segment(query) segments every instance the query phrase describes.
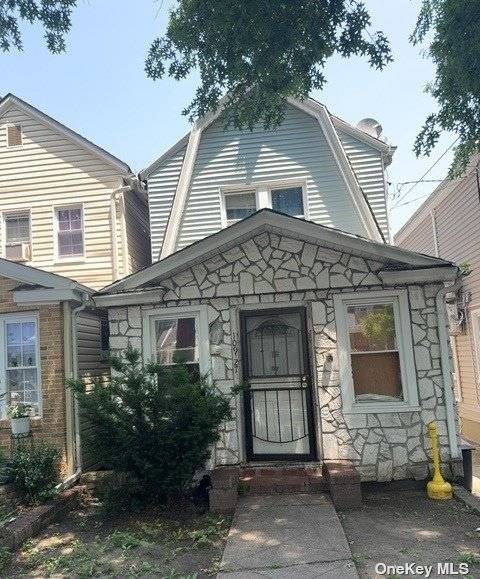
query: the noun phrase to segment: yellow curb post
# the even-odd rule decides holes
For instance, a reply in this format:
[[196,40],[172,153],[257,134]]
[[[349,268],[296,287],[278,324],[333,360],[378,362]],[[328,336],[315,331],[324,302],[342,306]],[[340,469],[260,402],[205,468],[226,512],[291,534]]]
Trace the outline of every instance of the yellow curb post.
[[440,456],[438,444],[438,428],[435,422],[428,423],[428,429],[432,450],[433,470],[434,472],[432,480],[427,483],[427,494],[429,498],[436,500],[446,500],[454,498],[451,484],[445,481],[441,475],[440,466]]

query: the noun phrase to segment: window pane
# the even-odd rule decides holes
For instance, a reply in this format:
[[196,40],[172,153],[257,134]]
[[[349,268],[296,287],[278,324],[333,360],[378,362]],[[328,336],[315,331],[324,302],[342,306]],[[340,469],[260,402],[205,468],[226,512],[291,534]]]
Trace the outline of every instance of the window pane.
[[304,215],[303,200],[302,187],[292,187],[290,188],[278,189],[272,190],[271,194],[272,198],[272,209],[279,212],[287,214],[292,216],[303,217]]
[[31,404],[36,415],[39,411],[39,385],[36,350],[37,346],[37,326],[34,320],[18,322],[9,322],[5,323],[6,346],[7,352],[6,385],[11,403],[24,403]]
[[255,192],[249,192],[247,193],[239,193],[227,195],[225,197],[225,203],[227,220],[230,221],[241,220],[256,212],[256,203]]
[[179,362],[194,363],[198,363],[198,354],[195,323],[195,318],[181,318],[173,320],[155,320],[155,334],[157,361],[163,364],[171,364]]
[[74,256],[83,255],[84,250],[83,245],[82,212],[80,208],[72,208],[68,209],[57,209],[58,231],[58,252],[59,256]]
[[358,305],[348,306],[347,311],[347,316],[351,350],[354,352],[396,350],[395,324],[394,315],[393,304],[377,304],[375,305]]
[[28,215],[13,215],[5,217],[6,244],[20,243],[28,243],[30,240],[30,220]]

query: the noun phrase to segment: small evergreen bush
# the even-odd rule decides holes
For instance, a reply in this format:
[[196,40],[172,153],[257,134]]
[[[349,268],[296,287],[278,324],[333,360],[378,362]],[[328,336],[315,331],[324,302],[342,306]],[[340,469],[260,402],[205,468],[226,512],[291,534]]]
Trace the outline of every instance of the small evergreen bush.
[[164,366],[154,363],[143,364],[140,352],[129,347],[121,357],[110,357],[110,365],[113,372],[109,380],[96,379],[88,389],[82,381],[74,381],[69,383],[76,394],[80,407],[93,427],[86,431],[84,443],[88,445],[103,466],[133,478],[137,492],[140,487],[146,499],[164,500],[175,494],[183,492],[191,485],[195,472],[204,465],[210,455],[210,449],[219,437],[218,429],[222,421],[232,418],[228,397],[222,394],[204,377],[193,376],[185,365]]
[[52,498],[55,493],[55,488],[59,480],[59,468],[60,452],[55,448],[46,444],[39,444],[31,448],[27,446],[21,446],[16,449],[11,461],[11,477],[13,482],[27,504],[34,504],[44,502]]

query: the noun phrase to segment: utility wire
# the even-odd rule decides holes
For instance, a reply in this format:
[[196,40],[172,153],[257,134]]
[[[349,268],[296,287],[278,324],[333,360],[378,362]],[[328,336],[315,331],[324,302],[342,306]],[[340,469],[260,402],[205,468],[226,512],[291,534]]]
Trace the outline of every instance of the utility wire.
[[436,160],[425,172],[418,180],[414,182],[412,186],[407,190],[407,192],[402,195],[398,198],[396,202],[391,208],[392,210],[399,206],[400,202],[408,196],[411,192],[418,184],[418,183],[423,182],[424,179],[430,172],[441,160],[453,147],[460,137],[457,137],[450,145]]

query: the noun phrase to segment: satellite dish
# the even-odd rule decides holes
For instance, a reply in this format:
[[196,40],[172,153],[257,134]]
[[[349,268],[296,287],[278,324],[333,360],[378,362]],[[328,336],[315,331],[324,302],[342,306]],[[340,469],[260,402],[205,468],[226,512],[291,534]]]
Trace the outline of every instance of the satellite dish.
[[379,138],[383,130],[381,124],[376,120],[372,118],[364,118],[358,122],[357,127],[361,130],[370,135],[376,138]]

